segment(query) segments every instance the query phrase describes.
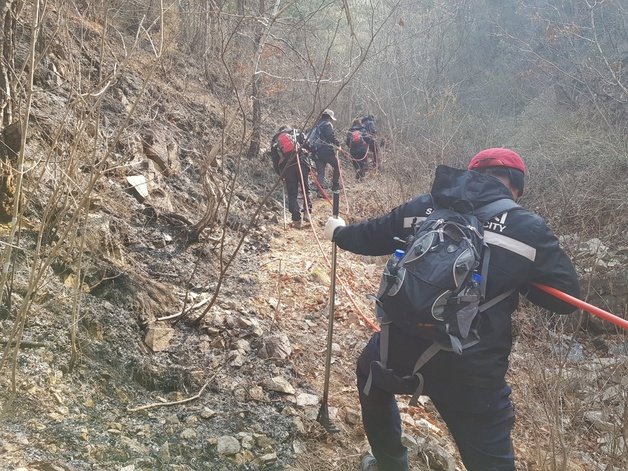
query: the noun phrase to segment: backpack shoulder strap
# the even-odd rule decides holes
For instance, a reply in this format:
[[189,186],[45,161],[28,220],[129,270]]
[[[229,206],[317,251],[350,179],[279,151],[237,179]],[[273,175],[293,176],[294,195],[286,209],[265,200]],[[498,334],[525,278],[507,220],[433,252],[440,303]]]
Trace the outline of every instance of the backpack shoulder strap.
[[511,199],[507,198],[503,198],[492,202],[485,205],[475,210],[473,213],[479,220],[483,221],[487,221],[493,217],[510,210],[521,207],[516,202]]

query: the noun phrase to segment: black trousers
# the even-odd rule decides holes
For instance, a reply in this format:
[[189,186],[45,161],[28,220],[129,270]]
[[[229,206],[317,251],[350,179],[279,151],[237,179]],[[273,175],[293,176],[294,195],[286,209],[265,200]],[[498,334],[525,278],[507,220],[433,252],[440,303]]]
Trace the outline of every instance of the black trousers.
[[[298,201],[299,188],[301,190],[304,198],[304,205],[303,212],[306,204],[311,213],[312,205],[309,193],[308,182],[309,166],[303,162],[298,163],[294,160],[283,170],[284,183],[288,201],[288,208],[291,214],[292,221],[297,221],[301,220],[301,208]],[[305,186],[305,191],[303,191],[302,181]]]
[[[456,378],[444,381],[425,375],[424,394],[430,397],[453,436],[468,471],[514,471],[514,453],[510,437],[514,419],[514,409],[509,397],[511,391],[509,386],[492,389],[476,388],[457,383]],[[368,396],[363,391],[369,374],[371,362],[379,360],[379,334],[375,333],[360,356],[357,365],[357,383],[365,431],[380,471],[408,471],[407,448],[401,444],[401,419],[394,394],[373,384]],[[400,337],[393,339],[396,351],[404,351],[411,355],[414,347],[407,338]],[[388,363],[399,375],[409,375],[405,365],[412,365],[417,357],[408,361],[397,362],[403,372],[395,368],[395,359],[391,357]],[[438,362],[438,354],[430,362]],[[400,345],[407,341],[409,345]]]
[[373,168],[378,169],[381,167],[380,162],[379,149],[376,142],[374,140],[370,143],[369,148],[370,150],[372,155],[372,159],[373,163],[372,164]]
[[325,176],[327,164],[331,166],[333,171],[332,178],[332,190],[336,190],[339,188],[340,170],[338,160],[334,151],[331,153],[322,153],[316,155],[316,159],[317,179],[322,188],[326,188],[328,187]]
[[369,148],[362,150],[359,149],[354,151],[353,148],[350,153],[352,164],[356,172],[356,179],[359,180],[365,176],[368,170],[368,158]]

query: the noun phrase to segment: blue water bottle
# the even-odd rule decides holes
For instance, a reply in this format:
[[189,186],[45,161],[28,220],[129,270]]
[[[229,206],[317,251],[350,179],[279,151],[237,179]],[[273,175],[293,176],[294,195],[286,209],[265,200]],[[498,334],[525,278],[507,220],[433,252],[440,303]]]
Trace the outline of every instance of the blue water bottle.
[[395,264],[399,264],[398,263],[405,254],[405,251],[400,249],[396,249],[393,255],[393,259],[395,260]]
[[395,275],[398,270],[398,265],[400,261],[405,254],[405,251],[397,248],[387,263],[386,270],[388,274]]

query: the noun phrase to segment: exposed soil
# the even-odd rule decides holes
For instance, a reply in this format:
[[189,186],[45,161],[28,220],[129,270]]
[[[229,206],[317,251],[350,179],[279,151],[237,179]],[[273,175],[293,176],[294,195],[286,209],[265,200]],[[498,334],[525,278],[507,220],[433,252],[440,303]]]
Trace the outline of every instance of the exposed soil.
[[[319,408],[316,402],[301,406],[295,403],[303,392],[320,398],[323,386],[329,291],[329,241],[319,241],[328,204],[316,200],[314,225],[301,229],[284,228],[282,220],[267,212],[268,221],[257,227],[216,305],[200,328],[183,321],[172,327],[172,338],[165,350],[153,354],[144,343],[143,325],[137,313],[123,308],[125,296],[145,292],[121,274],[114,285],[83,297],[79,332],[81,359],[72,372],[68,372],[69,342],[67,330],[69,289],[58,275],[51,278],[48,298],[29,321],[25,343],[18,359],[17,395],[6,394],[2,417],[2,469],[134,469],[236,469],[355,469],[367,446],[361,429],[353,371],[355,360],[370,331],[356,313],[358,309],[371,316],[364,288],[375,285],[379,274],[375,263],[338,251],[338,290],[329,406],[333,421],[342,432],[330,437],[315,420]],[[142,255],[143,264],[163,273],[184,271],[191,260],[183,254],[136,248]],[[242,437],[252,435],[254,445],[232,456],[219,456],[214,440],[223,435]],[[278,334],[287,335],[290,354],[284,358],[265,358],[267,347]],[[275,376],[285,377],[296,390],[294,394],[277,393],[264,387],[265,381]],[[168,279],[159,282],[164,303],[183,293]],[[264,466],[259,457],[276,452],[277,457]],[[202,389],[199,397],[183,404],[167,405],[194,396]],[[10,377],[3,377],[3,388],[10,389]],[[417,415],[420,410],[407,410],[408,416]],[[175,301],[166,312],[178,309]],[[164,267],[154,266],[164,257]],[[145,410],[131,411],[149,405]]]

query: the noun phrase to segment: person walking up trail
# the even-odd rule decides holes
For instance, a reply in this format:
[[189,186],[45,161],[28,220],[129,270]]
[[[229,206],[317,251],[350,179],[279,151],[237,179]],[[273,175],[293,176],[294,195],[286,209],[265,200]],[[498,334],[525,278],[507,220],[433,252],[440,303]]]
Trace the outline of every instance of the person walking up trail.
[[[274,171],[283,178],[288,201],[288,208],[291,215],[292,227],[298,228],[302,227],[303,221],[309,222],[312,209],[312,205],[307,184],[310,168],[306,155],[301,147],[305,139],[304,133],[288,126],[282,126],[271,140],[271,155]],[[298,199],[299,187],[303,193],[304,208],[300,207]]]
[[[524,192],[525,163],[516,152],[505,148],[491,148],[480,152],[472,158],[466,170],[438,166],[430,193],[418,196],[381,217],[346,226],[341,218],[329,218],[324,235],[342,249],[359,254],[375,256],[396,253],[388,262],[376,300],[376,312],[381,322],[381,332],[373,334],[357,361],[357,382],[363,422],[372,453],[364,458],[363,470],[395,471],[408,469],[407,448],[401,443],[401,422],[395,394],[429,395],[453,436],[468,471],[515,471],[514,454],[511,437],[515,414],[510,398],[511,390],[505,379],[512,345],[511,316],[518,306],[520,294],[536,305],[560,314],[572,313],[576,308],[536,288],[532,283],[548,285],[575,297],[579,296],[579,283],[572,263],[560,247],[558,240],[541,217],[514,203]],[[462,246],[466,247],[455,260],[454,270],[446,270],[459,288],[445,292],[427,306],[421,322],[405,316],[423,314],[406,308],[416,306],[426,294],[422,291],[414,293],[415,299],[409,297],[408,287],[423,281],[416,275],[423,263],[428,263],[425,279],[429,281],[436,271],[428,264],[446,260]],[[398,241],[416,235],[406,246]]]
[[[329,188],[325,176],[327,164],[331,166],[333,171],[331,188],[333,192],[339,189],[340,172],[339,163],[336,154],[336,148],[340,147],[340,143],[337,138],[333,126],[332,121],[336,121],[333,110],[325,109],[322,113],[320,118],[310,133],[310,138],[313,142],[310,145],[310,150],[314,152],[315,156],[315,163],[317,171],[317,177],[320,187],[324,189]],[[321,196],[320,191],[319,187],[319,196]]]
[[360,180],[366,175],[368,168],[368,158],[369,148],[371,144],[371,139],[363,125],[361,124],[360,119],[355,119],[352,124],[352,126],[347,133],[345,141],[350,150],[351,161],[356,173],[356,179]]
[[371,152],[372,158],[372,167],[377,170],[381,169],[380,168],[380,161],[379,150],[377,144],[377,130],[375,126],[375,120],[373,115],[367,115],[362,117],[360,121],[369,139],[369,148]]

